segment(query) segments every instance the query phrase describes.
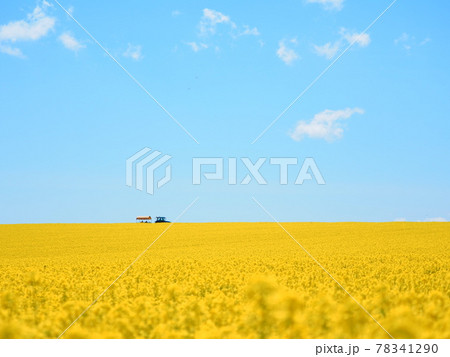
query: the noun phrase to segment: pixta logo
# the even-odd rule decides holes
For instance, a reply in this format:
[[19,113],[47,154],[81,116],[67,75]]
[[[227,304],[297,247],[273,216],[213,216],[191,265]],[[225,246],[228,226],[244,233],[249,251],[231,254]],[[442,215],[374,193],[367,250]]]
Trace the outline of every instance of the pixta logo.
[[[144,181],[146,177],[146,193],[153,195],[155,186],[159,189],[171,180],[171,166],[168,162],[171,158],[171,156],[162,154],[162,153],[156,150],[152,151],[151,149],[146,147],[135,154],[126,160],[126,186],[133,187],[134,182],[136,189],[143,191],[144,189]],[[156,171],[165,164],[165,173],[163,177],[156,181]]]
[[[270,158],[262,157],[253,162],[248,157],[238,158],[227,158],[228,166],[228,184],[233,185],[239,184],[242,185],[247,185],[253,180],[260,185],[266,185],[267,181],[260,171],[263,166],[267,162],[271,165],[279,166],[279,184],[284,185],[288,185],[288,172],[290,166],[296,167],[298,171],[294,185],[301,185],[307,180],[315,180],[317,184],[324,185],[325,181],[314,159],[312,158],[305,158],[299,169],[298,158]],[[225,180],[224,167],[225,158],[193,158],[193,168],[192,183],[199,186],[203,180]],[[242,180],[238,180],[237,168],[238,166],[238,160],[245,167],[246,173]]]
[[[312,181],[319,185],[325,185],[325,181],[314,159],[306,158],[301,162],[296,157],[284,158],[262,157],[252,161],[249,157],[238,158],[234,157],[227,158],[219,157],[197,157],[192,159],[192,185],[199,185],[206,181],[215,180],[221,180],[230,185],[247,185],[252,182],[261,185],[267,185],[267,181],[261,170],[266,164],[277,169],[280,186],[290,184],[301,185],[306,181]],[[153,195],[156,188],[160,188],[171,180],[171,166],[169,162],[171,156],[165,155],[158,151],[146,147],[126,160],[126,185],[144,191],[144,186],[147,193]],[[288,181],[294,171],[297,179]],[[164,176],[156,174],[165,168]],[[272,167],[272,183],[274,175]]]

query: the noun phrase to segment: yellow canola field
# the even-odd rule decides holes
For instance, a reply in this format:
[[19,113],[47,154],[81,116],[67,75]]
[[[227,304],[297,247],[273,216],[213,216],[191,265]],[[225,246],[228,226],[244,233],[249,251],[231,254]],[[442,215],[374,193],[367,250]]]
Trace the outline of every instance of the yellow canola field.
[[[388,334],[318,266],[316,262],[275,223],[216,223],[190,224],[176,223],[61,337],[66,338],[389,338]],[[309,253],[395,338],[450,338],[450,223],[398,223],[286,223],[282,224]],[[167,224],[47,224],[43,225],[0,225],[0,338],[56,338],[110,285],[141,252],[167,228]]]

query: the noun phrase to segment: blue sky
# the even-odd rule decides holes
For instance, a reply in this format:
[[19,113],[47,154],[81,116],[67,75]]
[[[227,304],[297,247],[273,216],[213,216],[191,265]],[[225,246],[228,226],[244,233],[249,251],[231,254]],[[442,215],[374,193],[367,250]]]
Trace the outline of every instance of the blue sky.
[[[449,118],[450,106],[448,1],[399,0],[365,33],[361,32],[390,5],[391,1],[303,0],[276,2],[209,1],[121,2],[109,4],[84,0],[60,0],[60,4],[196,138],[198,145],[53,1],[10,1],[0,5],[0,223],[81,222],[128,222],[138,215],[163,215],[173,220],[192,200],[200,198],[179,221],[271,221],[252,199],[253,195],[280,221],[407,221],[450,220]],[[260,157],[313,157],[327,184],[318,186],[313,180],[294,186],[299,167],[289,171],[289,185],[278,184],[278,168],[267,164],[260,170],[269,184],[228,185],[226,179],[192,186],[192,157],[247,157],[254,161]],[[146,146],[171,156],[172,180],[151,195],[125,185],[125,160]],[[353,46],[253,145],[252,141],[352,42]],[[238,166],[238,182],[248,173],[241,162]]]

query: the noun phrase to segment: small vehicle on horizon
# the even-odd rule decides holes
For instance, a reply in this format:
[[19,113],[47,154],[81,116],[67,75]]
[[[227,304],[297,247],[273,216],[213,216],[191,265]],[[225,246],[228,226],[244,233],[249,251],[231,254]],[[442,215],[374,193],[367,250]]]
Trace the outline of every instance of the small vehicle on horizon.
[[155,222],[156,223],[171,223],[170,221],[166,220],[166,217],[158,217],[157,215]]

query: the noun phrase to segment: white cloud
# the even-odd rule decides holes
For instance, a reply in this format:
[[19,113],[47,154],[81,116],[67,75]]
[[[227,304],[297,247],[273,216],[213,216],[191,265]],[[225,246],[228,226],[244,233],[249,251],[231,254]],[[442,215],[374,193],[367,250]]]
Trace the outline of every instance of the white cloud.
[[13,56],[21,58],[23,58],[25,57],[22,52],[19,48],[15,48],[8,45],[2,45],[0,42],[0,52],[3,53]]
[[81,49],[86,47],[87,46],[83,45],[74,38],[70,33],[66,32],[59,36],[59,39],[66,48],[68,49],[76,52]]
[[195,41],[184,43],[191,47],[194,53],[207,48],[214,49],[218,52],[218,47],[214,40],[216,33],[220,33],[219,28],[226,29],[228,30],[227,35],[231,36],[232,40],[236,40],[240,37],[245,36],[259,36],[260,33],[257,27],[252,27],[248,25],[238,25],[231,20],[230,16],[224,14],[216,10],[206,8],[202,10],[202,16],[198,25],[198,29],[199,29],[197,41]]
[[233,29],[237,26],[230,20],[230,17],[218,11],[210,9],[205,8],[203,11],[203,15],[201,19],[199,27],[200,27],[200,34],[205,35],[211,34],[215,34],[217,24],[230,24]]
[[442,217],[436,217],[432,218],[428,218],[423,221],[425,222],[447,222],[447,219],[446,219]]
[[[220,33],[219,28],[225,29],[229,30],[227,34],[234,40],[236,40],[240,37],[245,36],[253,36],[258,37],[260,33],[257,27],[252,27],[248,25],[238,25],[229,18],[231,17],[216,10],[206,8],[202,10],[202,16],[198,25],[199,32],[198,33],[198,40],[200,41],[186,43],[196,52],[202,49],[208,48],[213,49],[215,48],[218,53],[217,46],[214,42],[215,33]],[[221,24],[224,26],[217,26]]]
[[171,11],[173,12],[171,13],[173,17],[176,17],[182,14],[181,13],[179,10],[173,10],[175,11]]
[[22,20],[10,22],[8,24],[0,26],[0,42],[4,41],[8,41],[12,42],[21,41],[37,40],[44,36],[54,27],[55,19],[46,15],[42,8],[40,6],[36,6],[32,13],[28,14],[26,20]]
[[285,64],[290,65],[296,60],[299,58],[298,54],[296,53],[294,49],[288,47],[288,43],[297,44],[297,40],[295,38],[288,41],[284,39],[280,41],[279,42],[279,48],[278,48],[276,53],[277,55]]
[[[427,218],[423,220],[418,220],[415,222],[448,222],[448,220],[446,218],[442,217],[434,217],[432,218]],[[393,221],[395,222],[407,222],[407,219],[405,218],[398,218]]]
[[409,34],[405,33],[402,33],[398,38],[394,40],[394,43],[397,45],[402,42],[406,42],[408,41],[410,37]]
[[355,44],[361,47],[366,47],[370,44],[371,40],[370,35],[366,33],[361,33],[351,32],[344,28],[341,28],[339,33],[340,33],[341,38],[333,43],[329,42],[321,46],[317,45],[313,45],[315,53],[320,56],[324,56],[329,60],[333,58],[339,51],[343,47],[346,41],[349,44]]
[[422,46],[430,42],[431,42],[431,38],[427,38],[429,37],[426,38],[422,41],[421,41],[419,45]]
[[340,45],[339,42],[332,44],[330,42],[322,46],[314,45],[315,52],[320,56],[324,56],[328,59],[332,59],[340,49]]
[[203,43],[189,42],[185,43],[192,48],[191,49],[195,52],[197,52],[201,50],[201,49],[205,49],[209,46]]
[[294,130],[290,133],[290,137],[296,141],[300,141],[306,136],[312,138],[330,140],[341,138],[343,134],[343,129],[340,124],[340,120],[349,118],[354,114],[363,114],[364,110],[357,108],[347,108],[342,110],[326,110],[315,115],[314,117],[309,123],[305,121],[299,121]]
[[257,28],[255,27],[251,28],[247,25],[243,25],[244,29],[239,35],[248,35],[259,36],[260,34]]
[[403,32],[399,37],[394,40],[394,44],[398,46],[400,46],[407,51],[409,51],[415,47],[419,46],[423,46],[430,42],[431,38],[428,37],[418,43],[417,42],[415,36],[412,36],[407,33]]
[[127,57],[132,59],[136,61],[143,59],[142,50],[142,46],[138,45],[136,45],[128,44],[128,48],[127,49],[123,54],[124,57]]
[[366,47],[370,44],[371,40],[370,35],[366,33],[362,33],[350,32],[346,29],[342,28],[340,32],[342,36],[349,44],[353,43],[357,44],[361,47]]
[[322,5],[326,10],[340,10],[343,8],[343,4],[344,0],[307,0],[308,3],[318,3]]
[[21,41],[35,41],[46,35],[55,25],[55,18],[49,16],[45,13],[44,9],[50,5],[45,1],[43,1],[42,6],[36,6],[32,13],[28,14],[25,20],[12,21],[4,25],[0,25],[0,52],[19,57],[24,57],[20,49],[12,46],[9,44]]

